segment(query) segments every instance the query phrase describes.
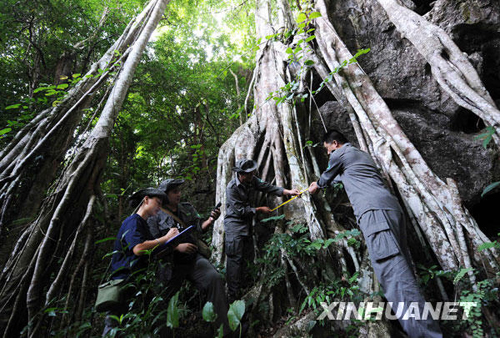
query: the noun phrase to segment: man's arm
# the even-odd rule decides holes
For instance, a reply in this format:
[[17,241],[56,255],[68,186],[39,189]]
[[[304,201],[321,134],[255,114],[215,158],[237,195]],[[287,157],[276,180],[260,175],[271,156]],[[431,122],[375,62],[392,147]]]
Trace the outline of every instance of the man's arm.
[[256,190],[272,194],[277,196],[281,196],[285,194],[284,193],[285,189],[281,187],[278,187],[262,180],[254,175],[253,182],[253,184]]
[[310,194],[315,194],[319,189],[327,187],[342,170],[342,164],[338,155],[334,151],[330,156],[328,167],[321,175],[320,179],[316,182],[311,183],[309,190]]
[[203,232],[206,232],[209,227],[218,219],[221,213],[220,209],[218,208],[217,208],[213,210],[212,209],[210,217],[202,223],[201,227]]
[[251,207],[250,205],[246,205],[240,198],[236,190],[236,186],[234,186],[226,189],[226,198],[232,212],[237,216],[241,218],[245,218],[253,215],[256,213],[256,209]]
[[164,244],[169,240],[178,234],[179,232],[177,228],[171,228],[166,235],[163,236],[159,238],[152,240],[146,240],[141,243],[135,245],[132,250],[135,255],[138,256],[144,255],[145,251],[150,250],[156,247],[156,246]]
[[290,195],[295,196],[300,194],[299,190],[295,189],[290,190],[275,186],[269,183],[264,181],[257,177],[254,177],[254,185],[256,189],[257,190],[273,194],[279,196],[286,195]]

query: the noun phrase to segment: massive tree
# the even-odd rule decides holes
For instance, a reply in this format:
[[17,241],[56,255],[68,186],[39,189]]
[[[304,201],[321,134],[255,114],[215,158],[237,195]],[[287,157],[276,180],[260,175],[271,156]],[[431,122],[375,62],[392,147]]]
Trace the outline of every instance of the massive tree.
[[[300,101],[313,95],[313,77],[335,97],[348,111],[360,148],[369,152],[405,206],[417,234],[422,234],[420,246],[426,247],[428,243],[443,270],[458,270],[462,268],[474,268],[480,271],[483,279],[497,272],[500,261],[496,249],[478,251],[479,246],[489,241],[461,201],[456,182],[450,178],[443,180],[434,174],[393,116],[390,109],[337,33],[329,18],[328,1],[320,0],[314,3],[302,4],[297,24],[287,1],[278,1],[277,15],[271,1],[258,1],[256,16],[257,36],[263,41],[256,58],[254,94],[255,109],[250,119],[238,129],[221,148],[219,156],[217,199],[224,200],[226,187],[232,176],[231,169],[237,159],[245,157],[258,161],[261,178],[281,186],[305,189],[320,173],[315,153],[305,142],[311,140],[311,111]],[[499,112],[480,80],[477,72],[446,33],[397,1],[383,1],[378,1],[403,37],[408,39],[429,63],[436,81],[459,105],[475,113],[491,126],[498,137]],[[284,213],[287,219],[307,224],[311,239],[325,239],[350,227],[331,218],[329,205],[322,199],[312,199],[304,195],[302,199],[286,205]],[[355,252],[342,241],[331,252],[341,263],[336,273],[347,270],[346,259],[364,276],[370,276],[369,264],[360,252]],[[218,221],[214,230],[213,244],[218,250],[216,260],[223,262],[224,233],[222,221]],[[286,269],[294,270],[299,282],[302,274],[307,275],[308,271],[297,272],[296,265],[283,249],[282,263]],[[331,256],[323,253],[321,257],[323,267],[334,266]],[[373,291],[376,287],[372,280],[366,284],[365,292]],[[476,282],[476,278],[471,269],[468,275],[473,286]],[[285,227],[277,227],[277,232],[290,231]],[[309,289],[301,283],[306,294]]]
[[[61,284],[67,277],[69,273],[76,274],[74,268],[85,269],[87,278],[89,266],[88,254],[92,248],[90,222],[93,208],[100,193],[99,181],[107,155],[110,134],[125,97],[135,70],[150,37],[164,13],[168,0],[154,0],[149,2],[141,14],[131,21],[123,34],[60,103],[44,111],[22,129],[2,153],[1,175],[2,217],[14,219],[20,215],[10,206],[16,196],[28,194],[22,188],[35,182],[31,189],[35,193],[45,192],[58,168],[61,175],[52,183],[50,193],[42,202],[39,211],[37,206],[41,201],[40,197],[30,213],[35,219],[23,227],[9,259],[6,263],[0,278],[3,284],[0,294],[2,301],[2,327],[5,337],[15,334],[29,322],[28,336],[40,336],[45,318],[42,308],[61,295]],[[82,134],[79,146],[72,151],[68,147],[73,136],[74,129],[82,117],[83,109],[87,107],[92,97],[109,79],[113,71],[115,75],[102,100],[102,111],[93,129]],[[87,279],[83,278],[81,288],[70,289],[67,297],[84,301]],[[86,243],[79,265],[72,264],[77,246],[86,232]],[[34,181],[26,182],[26,177],[31,177]],[[61,262],[56,257],[64,257]]]

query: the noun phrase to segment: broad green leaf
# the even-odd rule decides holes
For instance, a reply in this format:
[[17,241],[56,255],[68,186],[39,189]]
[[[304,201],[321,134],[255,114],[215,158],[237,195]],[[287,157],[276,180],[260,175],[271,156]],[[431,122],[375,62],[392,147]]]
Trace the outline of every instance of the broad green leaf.
[[203,308],[202,312],[202,316],[205,321],[209,322],[213,322],[216,320],[217,316],[217,315],[214,310],[214,307],[212,302],[206,302],[206,303]]
[[64,84],[60,84],[55,88],[60,89],[64,89],[68,88],[69,85],[66,83],[62,83]]
[[13,129],[9,128],[5,128],[1,130],[0,131],[0,135],[3,135],[11,131]]
[[231,304],[229,309],[228,312],[228,318],[230,329],[233,331],[235,331],[241,323],[241,320],[245,312],[245,302],[242,300],[237,300]]
[[307,18],[305,14],[306,13],[301,13],[298,15],[297,22],[298,23],[300,23],[304,22]]
[[288,54],[292,54],[293,53],[293,49],[289,47],[289,48],[286,49],[286,53]]
[[316,37],[317,36],[313,35],[311,36],[307,38],[306,37],[306,42],[310,42],[312,40],[316,38]]
[[315,62],[311,60],[307,60],[303,63],[307,66],[311,66],[314,65]]
[[321,13],[319,12],[313,12],[309,15],[309,19],[312,20],[316,18],[322,17]]
[[20,107],[21,105],[21,103],[12,105],[6,107],[5,110],[14,109],[16,109]]
[[179,317],[178,302],[179,292],[177,292],[170,300],[168,305],[167,314],[167,326],[173,329],[174,328],[178,328],[179,326]]

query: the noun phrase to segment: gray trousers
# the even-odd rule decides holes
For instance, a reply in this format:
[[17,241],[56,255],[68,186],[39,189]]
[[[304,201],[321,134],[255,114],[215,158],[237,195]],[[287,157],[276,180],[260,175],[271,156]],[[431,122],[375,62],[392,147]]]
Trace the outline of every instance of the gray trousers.
[[225,291],[224,283],[222,277],[211,263],[204,257],[198,253],[193,263],[188,265],[174,264],[172,271],[159,271],[159,279],[167,285],[165,298],[170,299],[181,287],[185,279],[191,281],[202,294],[206,297],[206,301],[212,302],[217,316],[215,324],[217,329],[224,323],[224,332],[230,329],[227,318],[228,306]]
[[411,261],[406,242],[406,231],[404,214],[399,210],[369,210],[359,217],[358,222],[364,236],[374,271],[384,291],[386,299],[393,304],[393,309],[396,314],[401,310],[397,308],[401,301],[403,309],[399,322],[409,337],[443,337],[438,324],[430,317],[426,320],[416,320],[411,317],[405,320],[402,318],[412,302],[418,302],[419,312],[423,313],[425,300],[420,291],[411,267]]
[[[227,318],[228,306],[225,293],[224,283],[222,277],[208,260],[198,253],[193,262],[188,265],[174,264],[173,268],[168,265],[160,263],[157,271],[157,277],[166,287],[164,294],[165,303],[161,304],[166,310],[170,298],[181,288],[183,282],[187,279],[194,283],[197,289],[206,297],[206,301],[212,302],[217,316],[215,329],[219,328],[221,324],[224,324],[224,333],[230,333],[229,324]],[[102,335],[104,336],[110,332],[112,328],[119,324],[109,315],[119,315],[127,312],[125,304],[123,309],[108,313],[105,320],[105,327]],[[162,294],[164,290],[158,289],[155,294]],[[160,336],[166,335],[162,330]]]
[[245,268],[247,262],[252,261],[254,253],[253,247],[252,236],[230,235],[226,235],[225,247],[226,257],[226,274],[229,302],[232,302],[241,296],[241,290],[244,288],[243,281],[248,280],[244,277],[246,273]]

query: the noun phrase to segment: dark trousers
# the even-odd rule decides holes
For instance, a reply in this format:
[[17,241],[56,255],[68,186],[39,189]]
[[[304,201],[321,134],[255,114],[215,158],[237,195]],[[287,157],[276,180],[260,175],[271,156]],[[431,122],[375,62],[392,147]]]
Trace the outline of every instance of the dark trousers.
[[240,297],[242,288],[243,288],[242,281],[246,280],[245,276],[246,272],[245,267],[247,263],[252,261],[254,252],[252,238],[251,236],[231,235],[227,235],[225,244],[226,260],[226,275],[228,291],[228,298],[230,303]]
[[216,326],[218,329],[224,323],[225,332],[230,328],[227,319],[228,306],[225,292],[224,283],[222,277],[208,260],[198,253],[192,264],[183,265],[174,263],[173,268],[167,267],[160,269],[158,277],[167,287],[166,292],[165,299],[168,300],[181,288],[183,282],[187,279],[192,282],[201,293],[206,297],[206,301],[212,302],[217,315]]
[[402,318],[410,306],[412,302],[417,302],[421,315],[424,308],[425,300],[420,291],[412,271],[410,258],[406,242],[406,232],[404,214],[399,210],[371,210],[362,214],[358,221],[364,236],[374,271],[383,289],[386,299],[393,304],[393,309],[396,314],[401,301],[403,310],[399,320],[403,328],[409,337],[443,337],[438,324],[430,317],[426,320],[417,320],[411,317],[405,320]]

